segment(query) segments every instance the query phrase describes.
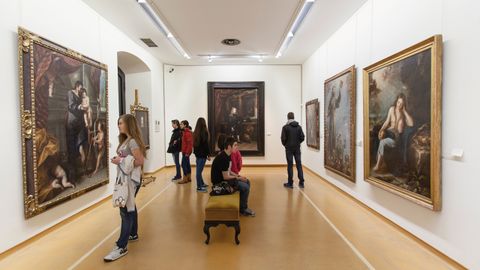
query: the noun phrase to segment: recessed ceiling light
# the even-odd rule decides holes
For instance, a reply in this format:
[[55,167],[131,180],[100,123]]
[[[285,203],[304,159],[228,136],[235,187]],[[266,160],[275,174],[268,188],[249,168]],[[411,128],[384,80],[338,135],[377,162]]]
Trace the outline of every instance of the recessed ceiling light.
[[241,43],[240,40],[232,38],[227,38],[229,39],[225,39],[220,42],[223,44],[229,46],[235,46],[240,44]]

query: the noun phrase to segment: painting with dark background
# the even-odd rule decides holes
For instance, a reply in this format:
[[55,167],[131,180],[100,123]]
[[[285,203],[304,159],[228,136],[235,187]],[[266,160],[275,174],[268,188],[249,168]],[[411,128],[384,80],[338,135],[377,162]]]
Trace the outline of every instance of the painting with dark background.
[[325,168],[343,176],[351,181],[355,182],[355,93],[356,89],[355,84],[355,67],[353,66],[326,80],[324,86],[324,92],[325,102],[324,113],[325,119],[324,162]]
[[238,141],[239,149],[244,156],[264,156],[264,82],[208,82],[208,107],[209,109],[208,122],[211,139],[210,145],[212,154],[219,151],[217,143],[218,137],[222,134],[233,137]]
[[437,35],[430,39],[416,45],[366,68],[364,73],[365,85],[365,117],[364,121],[365,143],[365,176],[367,181],[373,182],[424,205],[438,209],[440,172],[439,158],[440,140],[440,104],[441,46]]
[[307,102],[305,107],[306,109],[306,140],[307,146],[317,149],[321,148],[320,147],[320,133],[319,110],[319,103],[318,98]]
[[[22,63],[20,73],[23,80],[21,87],[21,101],[23,126],[22,130],[24,153],[25,198],[26,218],[35,215],[54,205],[79,195],[98,186],[108,183],[108,162],[107,71],[106,66],[56,44],[38,37],[24,29],[19,29],[19,56]],[[25,118],[30,117],[28,111],[34,116],[35,121],[31,123]],[[35,99],[29,99],[33,92]]]
[[138,126],[139,127],[142,134],[142,138],[145,145],[147,149],[150,149],[149,118],[149,109],[146,107],[141,106],[137,105],[132,105],[131,108],[131,113],[135,116]]

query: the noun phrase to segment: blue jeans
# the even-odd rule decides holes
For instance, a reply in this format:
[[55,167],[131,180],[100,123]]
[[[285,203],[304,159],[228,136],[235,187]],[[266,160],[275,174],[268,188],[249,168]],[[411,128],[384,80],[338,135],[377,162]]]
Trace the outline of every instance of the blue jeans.
[[207,160],[206,158],[197,158],[196,161],[196,175],[197,189],[201,188],[205,184],[203,180],[202,173]]
[[[136,206],[133,212],[128,212],[127,207],[120,207],[121,225],[121,229],[119,238],[116,243],[117,246],[121,248],[126,248],[128,241],[129,236],[134,236],[138,234],[138,215]],[[135,197],[138,192],[140,188],[140,185],[138,185],[135,192]]]
[[184,176],[187,175],[191,174],[190,156],[187,156],[182,153],[182,161],[181,165],[183,170]]
[[303,170],[302,166],[301,157],[301,153],[300,148],[296,148],[294,149],[286,149],[287,168],[288,174],[288,184],[292,185],[293,183],[293,158],[295,158],[295,161],[299,180],[300,184],[303,184],[304,182]]
[[239,190],[240,194],[240,212],[242,212],[246,209],[248,208],[248,200],[250,188],[250,181],[244,182],[240,180],[230,180],[233,185]]
[[179,158],[180,153],[178,152],[174,153],[172,153],[172,155],[176,168],[176,173],[175,177],[180,178],[181,176],[181,170],[180,170],[181,168]]

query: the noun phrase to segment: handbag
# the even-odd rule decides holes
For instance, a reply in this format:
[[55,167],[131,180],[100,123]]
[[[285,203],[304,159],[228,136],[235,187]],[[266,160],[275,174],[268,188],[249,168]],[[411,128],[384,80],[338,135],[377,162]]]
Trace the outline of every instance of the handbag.
[[210,196],[216,196],[233,194],[233,193],[237,190],[226,181],[223,181],[219,183],[212,186],[212,191],[210,192]]
[[128,196],[128,185],[127,181],[122,181],[122,178],[117,176],[117,177],[114,188],[112,198],[114,207],[125,207],[127,202]]

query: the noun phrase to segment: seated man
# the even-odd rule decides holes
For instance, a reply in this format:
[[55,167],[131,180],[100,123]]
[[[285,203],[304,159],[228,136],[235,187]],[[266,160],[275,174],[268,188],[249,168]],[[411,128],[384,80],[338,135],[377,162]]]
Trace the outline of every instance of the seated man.
[[246,216],[255,216],[255,212],[248,208],[248,199],[250,188],[250,183],[248,179],[242,176],[235,174],[230,171],[230,163],[231,161],[230,156],[234,147],[237,143],[233,137],[228,137],[223,144],[224,148],[215,158],[212,164],[211,171],[211,180],[213,185],[218,184],[223,181],[226,181],[232,186],[240,192],[240,214]]

